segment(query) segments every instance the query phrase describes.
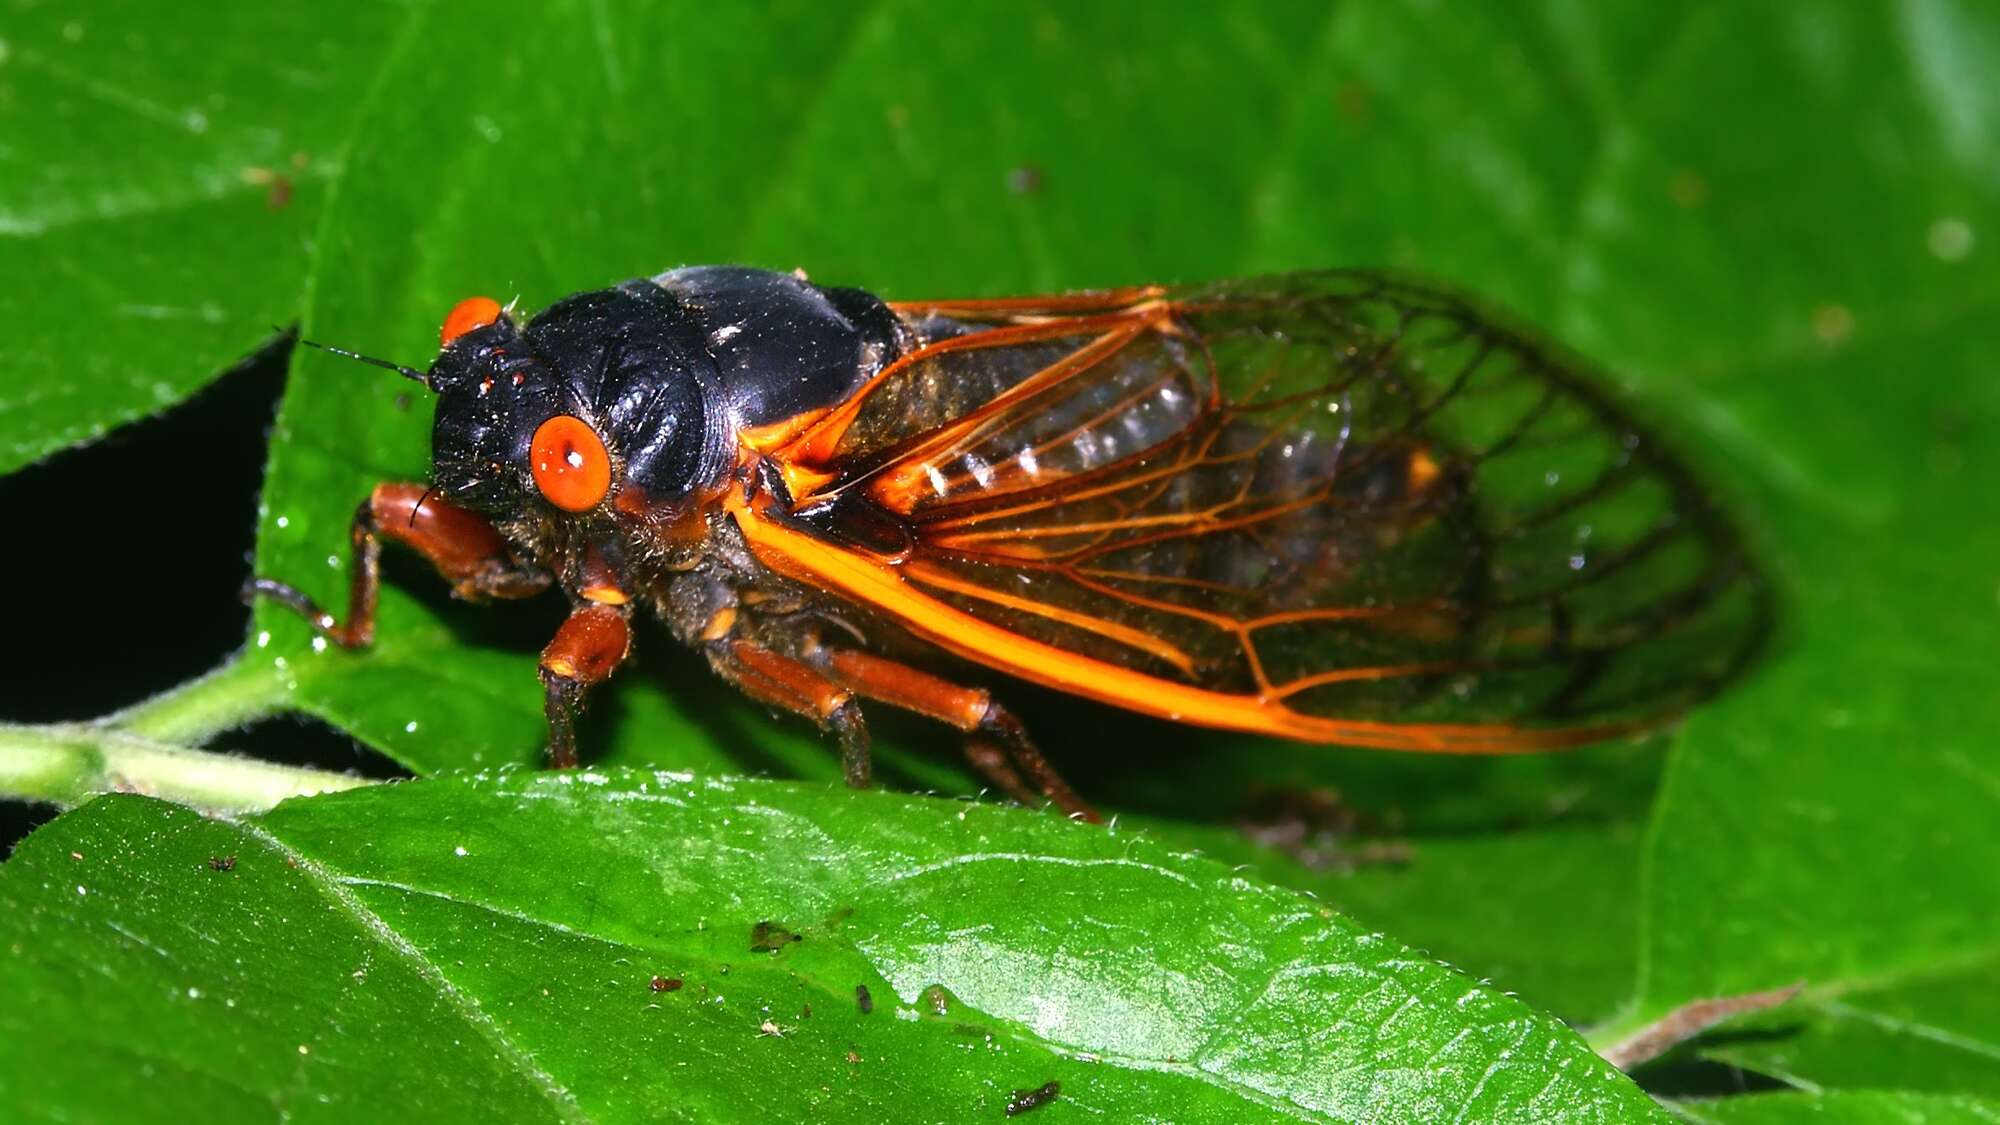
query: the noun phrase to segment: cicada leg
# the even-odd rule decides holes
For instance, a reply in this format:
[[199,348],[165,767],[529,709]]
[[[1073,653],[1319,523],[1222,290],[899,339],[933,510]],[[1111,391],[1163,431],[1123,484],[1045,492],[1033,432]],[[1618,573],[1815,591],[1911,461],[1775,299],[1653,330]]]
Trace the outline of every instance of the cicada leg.
[[812,666],[749,641],[723,638],[711,642],[705,650],[714,669],[750,696],[772,706],[804,716],[835,735],[840,740],[844,778],[850,788],[867,788],[872,774],[869,736],[858,704],[852,694]]
[[[246,598],[268,597],[298,612],[323,636],[347,649],[366,648],[374,638],[380,581],[381,542],[386,538],[413,548],[453,585],[455,595],[472,600],[525,598],[549,587],[552,576],[514,562],[500,533],[477,514],[430,497],[421,485],[391,482],[378,485],[357,510],[350,531],[353,569],[346,616],[338,620],[297,587],[269,578],[255,577],[245,588]],[[566,621],[543,654],[541,668],[550,733],[549,759],[560,769],[576,764],[573,717],[586,689],[608,677],[630,648],[624,608],[585,604]]]
[[623,605],[584,603],[572,612],[543,651],[540,662],[550,740],[548,751],[551,763],[557,769],[573,768],[577,760],[573,717],[583,707],[587,690],[607,680],[630,652],[629,609]]
[[1036,792],[1069,815],[1095,823],[1102,819],[1096,811],[1081,799],[1039,751],[1019,720],[982,690],[965,687],[895,661],[856,650],[828,648],[816,652],[816,661],[834,682],[864,697],[898,707],[955,727],[967,735],[965,753],[969,763],[1014,800],[1031,805]]
[[547,588],[551,576],[514,563],[499,532],[479,515],[428,496],[423,485],[393,482],[379,484],[357,510],[350,528],[353,570],[346,617],[338,620],[298,588],[271,578],[255,577],[245,586],[245,598],[269,597],[304,616],[319,634],[346,648],[365,648],[373,642],[380,578],[381,541],[385,537],[413,548],[453,585],[455,594],[468,599],[529,597]]

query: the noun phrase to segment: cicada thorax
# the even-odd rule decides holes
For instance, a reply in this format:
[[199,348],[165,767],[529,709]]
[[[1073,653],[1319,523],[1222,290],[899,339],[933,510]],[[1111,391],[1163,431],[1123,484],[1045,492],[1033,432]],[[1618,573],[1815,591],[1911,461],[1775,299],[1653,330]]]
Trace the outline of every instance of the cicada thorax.
[[525,557],[557,574],[574,591],[588,547],[616,560],[632,585],[645,585],[693,565],[710,530],[714,497],[742,471],[741,433],[837,403],[898,351],[908,330],[880,301],[860,291],[822,289],[791,275],[728,267],[699,267],[564,298],[518,327],[490,300],[465,301],[446,322],[446,346],[428,376],[439,397],[433,435],[434,483],[440,497],[493,518]]

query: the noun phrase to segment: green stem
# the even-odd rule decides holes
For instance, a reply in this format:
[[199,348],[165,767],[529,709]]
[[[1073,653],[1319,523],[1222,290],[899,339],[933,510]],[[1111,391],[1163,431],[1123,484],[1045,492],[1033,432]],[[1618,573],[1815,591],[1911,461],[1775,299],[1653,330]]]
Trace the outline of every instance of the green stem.
[[150,740],[197,745],[222,732],[283,709],[290,687],[271,663],[240,654],[213,671],[127,709],[98,720],[96,724]]
[[263,810],[286,798],[353,788],[371,783],[366,778],[279,765],[258,760],[178,747],[98,726],[64,725],[36,726],[0,724],[0,795],[72,805],[104,792],[139,792],[214,812],[233,813]]

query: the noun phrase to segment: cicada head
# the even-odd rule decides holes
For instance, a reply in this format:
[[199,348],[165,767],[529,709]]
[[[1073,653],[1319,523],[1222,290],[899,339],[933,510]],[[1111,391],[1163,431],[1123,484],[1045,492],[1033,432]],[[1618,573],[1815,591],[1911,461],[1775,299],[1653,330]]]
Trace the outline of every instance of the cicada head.
[[433,486],[449,501],[498,519],[538,513],[551,518],[597,513],[628,489],[653,502],[673,502],[719,479],[728,469],[728,429],[718,402],[716,370],[685,310],[675,298],[647,281],[568,297],[520,326],[490,297],[460,301],[443,323],[441,351],[425,381],[439,397],[433,431]]

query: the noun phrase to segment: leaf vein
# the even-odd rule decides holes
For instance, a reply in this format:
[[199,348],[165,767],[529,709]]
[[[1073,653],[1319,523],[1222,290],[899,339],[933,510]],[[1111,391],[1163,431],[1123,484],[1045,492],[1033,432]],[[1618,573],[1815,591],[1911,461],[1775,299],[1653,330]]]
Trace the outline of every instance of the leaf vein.
[[257,823],[244,820],[239,827],[296,862],[297,868],[335,909],[423,979],[432,983],[454,1013],[542,1092],[561,1119],[582,1124],[590,1120],[570,1093],[494,1020],[452,982],[437,963],[365,905],[335,875]]

